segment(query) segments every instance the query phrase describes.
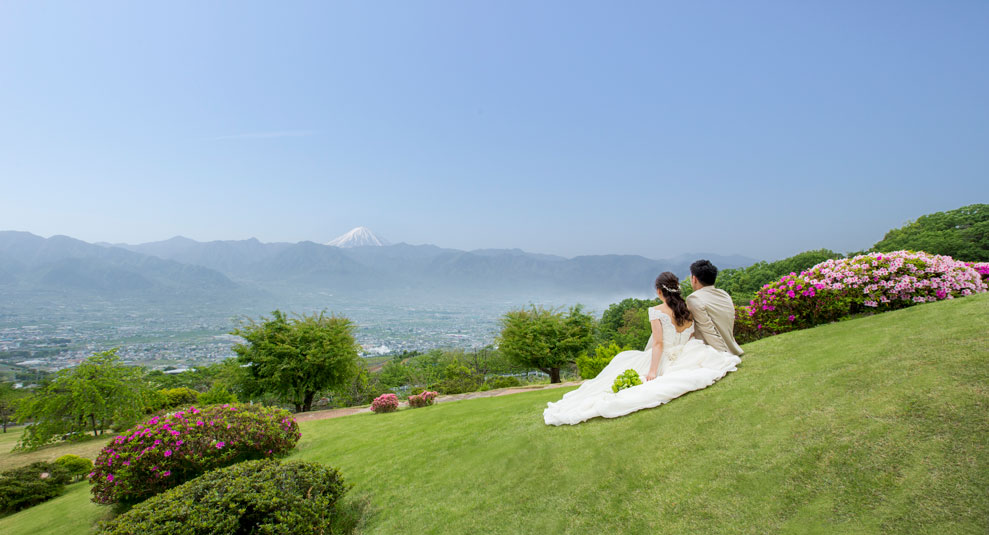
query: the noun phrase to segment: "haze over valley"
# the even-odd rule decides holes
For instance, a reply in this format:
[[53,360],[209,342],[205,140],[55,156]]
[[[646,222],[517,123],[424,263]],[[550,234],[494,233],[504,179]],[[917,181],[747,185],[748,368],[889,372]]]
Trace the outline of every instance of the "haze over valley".
[[275,308],[300,314],[324,310],[349,317],[358,324],[357,338],[369,355],[443,347],[479,347],[492,343],[500,316],[509,309],[530,304],[554,307],[581,304],[598,314],[611,303],[629,296],[651,297],[654,276],[667,269],[684,277],[691,261],[704,256],[724,268],[751,265],[753,258],[697,253],[660,260],[631,255],[599,255],[568,258],[513,249],[458,250],[429,245],[394,244],[360,226],[330,242],[266,243],[254,240],[200,242],[179,236],[163,241],[138,244],[89,243],[66,236],[41,237],[27,232],[0,231],[0,363],[8,367],[55,369],[71,366],[96,351],[119,346],[124,360],[154,367],[184,367],[229,357],[236,338],[226,334],[241,321],[269,314]]

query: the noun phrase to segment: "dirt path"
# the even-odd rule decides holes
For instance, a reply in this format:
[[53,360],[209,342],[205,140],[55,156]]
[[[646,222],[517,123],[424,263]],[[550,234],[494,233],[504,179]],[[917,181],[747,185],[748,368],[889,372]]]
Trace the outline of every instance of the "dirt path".
[[[479,392],[473,392],[461,394],[437,396],[434,403],[439,403],[469,399],[500,396],[547,389],[574,386],[578,386],[580,381],[554,384],[515,387]],[[296,422],[300,422],[326,419],[351,415],[370,411],[370,406],[364,407],[353,407],[316,411],[295,415]],[[407,402],[401,401],[399,407],[407,407]]]

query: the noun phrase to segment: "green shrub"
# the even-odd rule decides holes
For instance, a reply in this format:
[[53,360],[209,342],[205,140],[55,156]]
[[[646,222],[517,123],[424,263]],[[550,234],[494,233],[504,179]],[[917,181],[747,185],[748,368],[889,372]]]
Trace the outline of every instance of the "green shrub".
[[70,482],[71,476],[68,471],[59,464],[44,462],[36,462],[27,466],[5,471],[0,474],[0,513],[11,513],[46,501],[62,494],[66,483]]
[[580,376],[584,379],[591,379],[597,376],[611,361],[617,354],[632,348],[625,347],[621,347],[613,341],[606,345],[601,345],[595,348],[593,356],[589,354],[581,355],[576,362]]
[[628,369],[616,378],[612,388],[613,392],[616,393],[621,390],[643,384],[639,375],[634,369]]
[[486,380],[486,382],[481,386],[480,390],[483,391],[520,386],[521,382],[517,377],[511,376],[497,376]]
[[190,388],[184,387],[176,387],[178,388],[164,389],[159,391],[165,398],[165,408],[187,407],[199,403],[199,398],[200,394],[196,391]]
[[334,532],[336,505],[348,489],[337,470],[315,463],[294,461],[281,463],[272,459],[246,462],[212,471],[150,499],[102,526],[101,533],[109,535],[169,535],[180,533],[192,535],[207,534],[329,534]]
[[55,463],[63,467],[69,474],[74,482],[88,475],[93,469],[94,465],[92,461],[86,458],[71,454],[67,454],[62,456],[55,460]]
[[468,367],[455,362],[448,365],[444,370],[443,379],[436,384],[436,389],[443,394],[457,394],[477,391],[480,387],[482,383],[482,378]]
[[219,383],[214,383],[210,390],[204,393],[199,396],[199,404],[204,406],[209,405],[232,403],[237,403],[237,398],[224,384],[217,382]]
[[93,501],[102,504],[121,503],[130,504],[135,503],[194,478],[209,470],[248,460],[280,455],[291,450],[300,436],[297,423],[286,410],[262,405],[212,405],[201,410],[194,408],[161,417],[155,417],[113,439],[99,454],[91,477]]

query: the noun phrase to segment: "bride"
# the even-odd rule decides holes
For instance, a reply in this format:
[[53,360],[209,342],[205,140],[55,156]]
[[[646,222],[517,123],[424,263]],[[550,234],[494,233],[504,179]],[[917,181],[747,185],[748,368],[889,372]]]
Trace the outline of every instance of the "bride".
[[[680,292],[679,279],[672,272],[664,272],[655,281],[657,295],[664,303],[648,310],[652,333],[644,351],[630,350],[621,352],[594,378],[583,382],[580,387],[565,394],[559,402],[549,402],[543,414],[545,423],[551,425],[576,424],[597,416],[612,418],[665,403],[688,392],[707,387],[731,371],[735,371],[741,359],[729,353],[719,351],[692,336],[694,327],[690,311]],[[642,384],[613,393],[612,386],[616,378],[628,369],[633,369],[646,381]]]

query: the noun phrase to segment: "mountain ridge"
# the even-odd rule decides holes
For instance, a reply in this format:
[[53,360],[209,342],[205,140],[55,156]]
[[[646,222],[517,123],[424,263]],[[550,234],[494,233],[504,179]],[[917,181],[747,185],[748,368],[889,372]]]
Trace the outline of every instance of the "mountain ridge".
[[[100,292],[138,293],[171,288],[228,289],[239,288],[306,296],[316,290],[344,294],[424,290],[440,296],[485,293],[524,295],[543,293],[556,294],[652,294],[652,281],[661,271],[671,271],[684,278],[690,263],[699,258],[708,258],[721,268],[738,267],[755,262],[743,256],[700,254],[658,260],[636,255],[584,255],[568,258],[514,249],[477,249],[469,251],[439,247],[431,244],[414,245],[403,242],[391,245],[336,247],[311,241],[266,243],[256,239],[201,242],[180,236],[161,241],[138,244],[92,244],[66,236],[40,237],[27,232],[0,231],[0,284],[10,286],[12,277],[24,286],[63,287]],[[45,276],[28,276],[25,271],[35,270],[43,264]]]

